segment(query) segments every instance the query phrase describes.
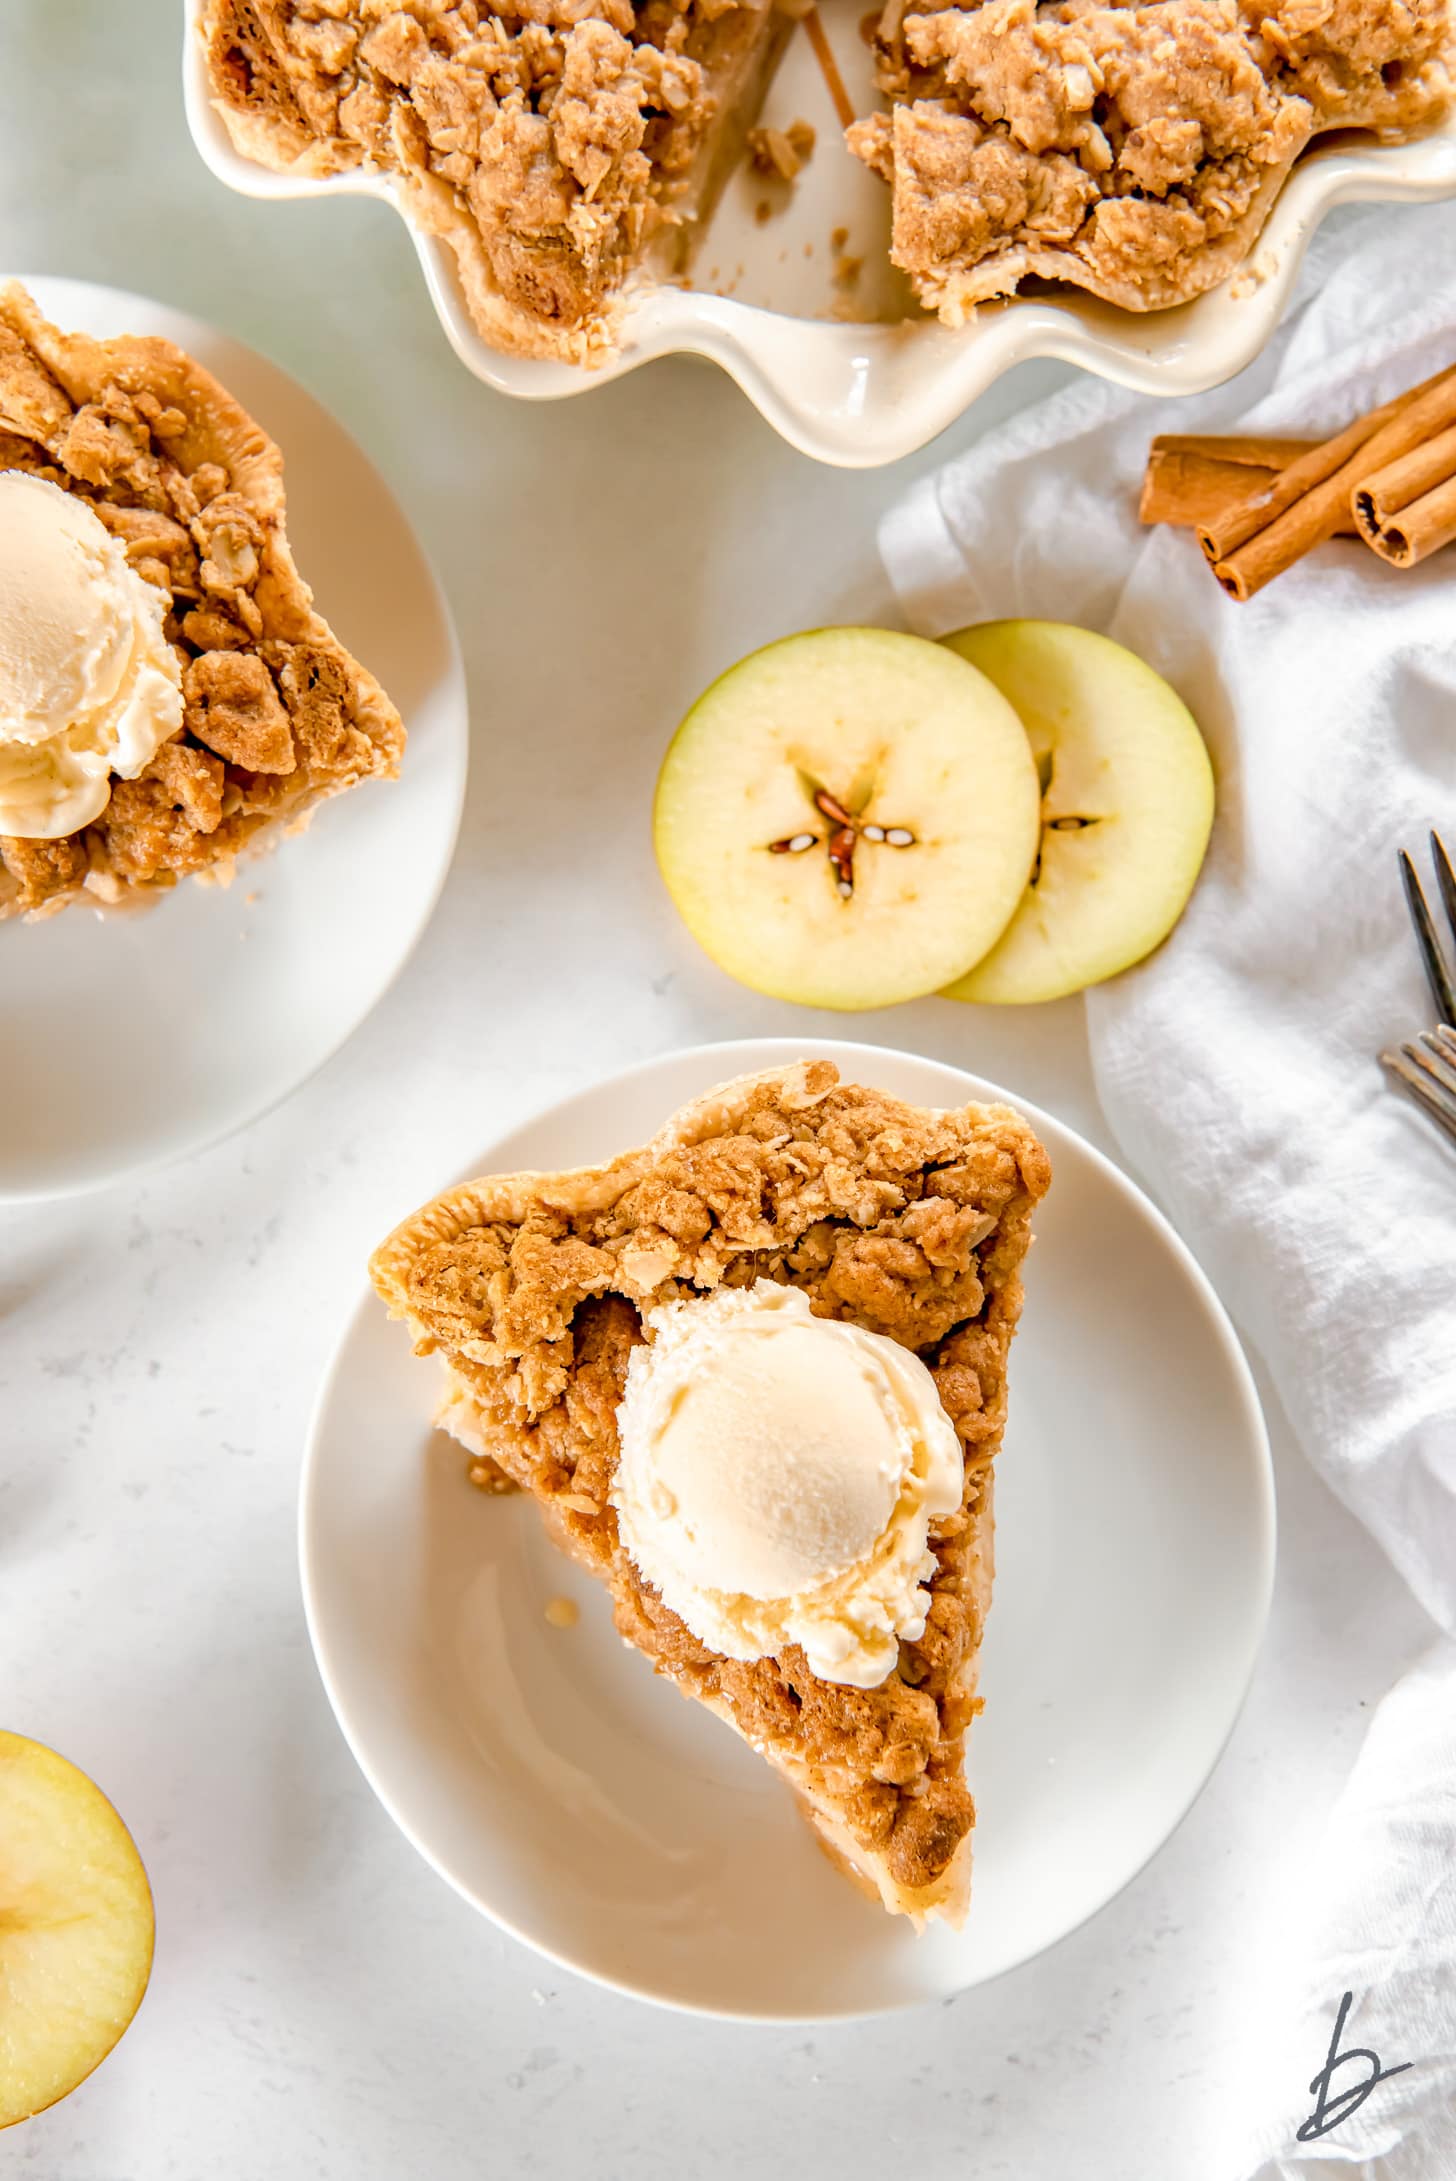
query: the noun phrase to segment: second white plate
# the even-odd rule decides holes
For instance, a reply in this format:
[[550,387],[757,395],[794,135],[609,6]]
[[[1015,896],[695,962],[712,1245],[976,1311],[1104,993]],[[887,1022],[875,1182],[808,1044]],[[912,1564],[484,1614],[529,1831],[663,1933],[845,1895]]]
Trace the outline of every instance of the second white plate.
[[4,1130],[0,1130],[0,1202],[80,1193],[193,1151],[251,1120],[293,1090],[331,1056],[389,988],[427,923],[450,863],[464,799],[469,731],[463,666],[445,600],[398,502],[351,437],[297,383],[252,351],[209,327],[141,297],[70,280],[27,278],[26,285],[55,324],[107,339],[123,333],[164,336],[198,357],[265,427],[284,451],[290,540],[322,614],[379,679],[403,715],[409,740],[397,782],[370,781],[318,810],[308,831],[242,863],[228,890],[187,882],[149,910],[107,917],[79,904],[33,926],[14,919],[0,927],[0,986],[5,1034]]
[[[616,1638],[605,1595],[547,1544],[529,1501],[487,1499],[468,1488],[461,1451],[428,1425],[439,1382],[372,1295],[361,1302],[326,1378],[314,1420],[301,1489],[301,1560],[308,1622],[326,1689],[361,1767],[403,1832],[468,1901],[543,1954],[601,1982],[681,2009],[796,2022],[869,2013],[944,1998],[1028,1959],[1104,1906],[1166,1840],[1208,1776],[1242,1702],[1265,1620],[1272,1577],[1275,1520],[1267,1440],[1248,1369],[1217,1298],[1165,1220],[1102,1155],[1049,1116],[1022,1106],[1050,1149],[1055,1183],[1040,1215],[1012,1374],[1010,1430],[998,1466],[996,1588],[968,1769],[978,1808],[972,1906],[964,1931],[915,1932],[859,1897],[821,1855],[786,1790],[726,1728],[679,1696]],[[584,1164],[646,1139],[683,1101],[736,1074],[817,1055],[903,1098],[938,1106],[1006,1095],[978,1078],[906,1053],[818,1040],[724,1044],[660,1058],[572,1098],[484,1150],[474,1172]],[[579,1604],[578,1626],[551,1626],[544,1609],[560,1593]]]

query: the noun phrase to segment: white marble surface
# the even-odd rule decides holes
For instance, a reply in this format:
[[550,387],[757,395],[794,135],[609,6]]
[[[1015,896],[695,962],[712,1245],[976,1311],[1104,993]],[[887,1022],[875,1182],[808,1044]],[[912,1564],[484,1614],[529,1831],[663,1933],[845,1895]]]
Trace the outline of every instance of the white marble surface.
[[[939,2010],[826,2032],[743,2029],[669,2017],[559,1975],[472,1915],[417,1859],[370,1797],[327,1712],[306,1644],[294,1566],[294,1499],[300,1447],[320,1366],[361,1282],[364,1253],[397,1215],[527,1109],[648,1052],[716,1037],[840,1026],[733,988],[693,951],[656,882],[647,835],[648,794],[665,739],[687,699],[736,654],[794,626],[888,612],[872,541],[877,512],[934,453],[878,476],[821,472],[780,445],[724,378],[683,361],[549,410],[506,405],[468,379],[445,350],[402,233],[384,207],[257,205],[226,196],[194,159],[181,122],[173,0],[11,0],[0,13],[0,264],[138,287],[225,326],[291,368],[355,430],[408,503],[449,588],[471,670],[475,772],[458,860],[433,926],[398,988],[320,1077],[247,1134],[144,1185],[0,1219],[0,1712],[94,1772],[133,1827],[156,1886],[160,1935],[151,1994],[117,2055],[70,2100],[5,2139],[0,2170],[58,2181],[481,2175],[875,2178],[906,2163],[925,2176],[1229,2181],[1243,2065],[1239,2017],[1267,1915],[1350,1760],[1369,1706],[1425,1641],[1425,1624],[1370,1545],[1289,1452],[1278,1419],[1283,1553],[1272,1627],[1249,1705],[1208,1791],[1156,1863],[1104,1914],[1037,1963]],[[1025,1092],[1102,1141],[1077,1004],[998,1016],[934,1001],[859,1021],[854,1033],[965,1063]],[[1025,372],[948,437],[946,448],[991,425],[1053,375]]]

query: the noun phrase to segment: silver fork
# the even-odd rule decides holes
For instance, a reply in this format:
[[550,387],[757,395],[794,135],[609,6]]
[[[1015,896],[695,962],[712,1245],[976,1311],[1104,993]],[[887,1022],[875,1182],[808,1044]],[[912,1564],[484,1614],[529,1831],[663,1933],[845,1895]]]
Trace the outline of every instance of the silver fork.
[[1433,830],[1429,839],[1438,896],[1452,938],[1446,943],[1439,934],[1410,856],[1402,849],[1399,858],[1403,887],[1437,1014],[1436,1028],[1380,1055],[1383,1064],[1446,1132],[1456,1141],[1456,975],[1446,947],[1456,945],[1456,873],[1441,838]]

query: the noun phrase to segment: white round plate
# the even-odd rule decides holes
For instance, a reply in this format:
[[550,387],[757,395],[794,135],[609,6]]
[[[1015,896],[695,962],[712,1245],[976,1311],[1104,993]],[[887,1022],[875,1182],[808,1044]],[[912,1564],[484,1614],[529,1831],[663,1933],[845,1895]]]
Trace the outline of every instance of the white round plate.
[[149,910],[105,916],[79,904],[34,925],[15,918],[0,926],[0,1012],[5,1032],[4,1128],[0,1128],[0,1201],[56,1197],[96,1188],[200,1148],[252,1120],[296,1088],[334,1053],[389,988],[428,921],[451,859],[464,797],[468,739],[464,673],[445,599],[396,500],[350,436],[302,387],[260,356],[211,328],[141,297],[77,281],[21,276],[41,307],[63,330],[161,335],[190,351],[254,414],[284,450],[290,540],[322,615],[377,676],[401,711],[410,737],[397,782],[370,781],[318,808],[309,830],[241,863],[230,889],[185,882]]
[[[371,1294],[357,1308],[320,1392],[301,1485],[301,1567],[308,1623],[328,1696],[367,1779],[408,1838],[465,1899],[550,1959],[615,1988],[683,2009],[744,2018],[804,2021],[872,2013],[951,1996],[1048,1948],[1110,1900],[1169,1837],[1206,1779],[1239,1711],[1262,1633],[1272,1581],[1275,1509],[1267,1443],[1256,1394],[1232,1329],[1205,1278],[1156,1209],[1100,1154],[1052,1117],[1022,1106],[1048,1146],[1055,1171],[1028,1272],[1026,1314],[1013,1357],[1010,1429],[998,1464],[996,1584],[968,1769],[978,1808],[971,1909],[964,1931],[915,1932],[862,1898],[822,1856],[785,1787],[729,1730],[653,1674],[614,1634],[606,1594],[548,1544],[527,1498],[491,1499],[469,1488],[460,1447],[429,1428],[439,1380]],[[773,1040],[714,1045],[656,1059],[564,1102],[483,1151],[475,1173],[593,1162],[646,1139],[680,1103],[729,1077],[810,1056],[911,1101],[943,1106],[1006,1095],[980,1079],[908,1054],[841,1042]],[[580,1623],[562,1630],[544,1616],[558,1594],[577,1601]]]
[[[1185,305],[1151,313],[1129,312],[1063,284],[979,308],[965,327],[949,329],[916,309],[889,263],[890,193],[848,152],[807,38],[798,34],[780,61],[760,118],[781,128],[806,117],[819,133],[814,156],[790,193],[766,191],[762,180],[743,168],[731,177],[695,256],[690,287],[644,279],[626,302],[620,350],[596,368],[501,353],[475,330],[449,244],[405,219],[433,305],[456,355],[486,385],[524,399],[555,399],[590,390],[667,353],[702,354],[726,370],[775,429],[808,456],[846,468],[884,465],[920,448],[960,416],[1002,373],[1034,357],[1055,358],[1151,394],[1187,395],[1225,382],[1254,359],[1283,317],[1304,252],[1325,214],[1348,201],[1431,201],[1456,194],[1456,117],[1406,144],[1351,132],[1326,136],[1297,162],[1242,273]],[[201,158],[223,183],[244,195],[267,198],[379,197],[405,216],[402,197],[389,173],[368,166],[322,177],[268,168],[238,152],[212,100],[201,30],[206,0],[185,0],[184,90],[188,123]],[[857,111],[878,106],[870,54],[859,32],[865,0],[821,0],[821,24]],[[851,299],[835,285],[846,254],[862,264]]]

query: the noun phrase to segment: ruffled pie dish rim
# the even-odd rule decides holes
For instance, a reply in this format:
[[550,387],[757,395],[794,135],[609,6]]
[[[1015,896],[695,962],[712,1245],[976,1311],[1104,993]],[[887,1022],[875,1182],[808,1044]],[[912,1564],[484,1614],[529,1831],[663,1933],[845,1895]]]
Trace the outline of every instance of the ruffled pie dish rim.
[[497,392],[530,401],[559,400],[608,384],[665,355],[701,355],[724,369],[779,436],[812,459],[843,468],[878,468],[918,451],[951,425],[1009,369],[1037,359],[1070,363],[1113,383],[1167,397],[1194,394],[1224,383],[1255,360],[1283,317],[1306,247],[1329,211],[1349,202],[1433,202],[1456,194],[1456,111],[1438,130],[1394,145],[1338,134],[1323,138],[1295,164],[1247,261],[1224,283],[1184,305],[1143,315],[1069,289],[981,306],[974,323],[955,330],[928,318],[887,325],[798,318],[729,297],[646,281],[626,298],[622,349],[593,367],[503,353],[488,345],[470,319],[450,245],[409,219],[396,183],[385,174],[354,171],[322,177],[272,171],[238,153],[212,103],[200,30],[206,0],[185,0],[183,73],[186,119],[200,158],[218,180],[241,195],[268,200],[358,196],[384,200],[404,219],[435,311],[451,348],[474,376]]

